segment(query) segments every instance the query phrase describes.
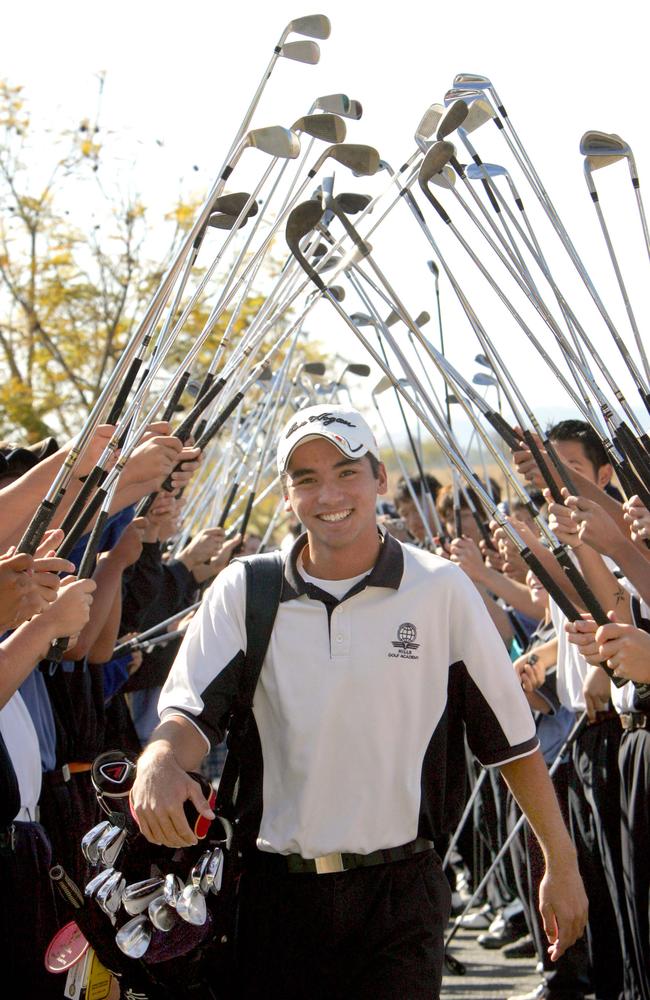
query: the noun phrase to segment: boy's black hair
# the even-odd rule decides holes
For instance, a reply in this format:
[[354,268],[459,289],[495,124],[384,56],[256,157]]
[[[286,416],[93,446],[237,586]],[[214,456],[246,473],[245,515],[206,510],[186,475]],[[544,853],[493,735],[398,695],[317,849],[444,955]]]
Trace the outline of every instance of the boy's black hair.
[[424,489],[430,493],[434,502],[435,502],[442,485],[434,475],[425,473],[424,477],[417,476],[406,478],[402,476],[398,481],[395,491],[394,498],[394,502],[396,505],[403,501],[410,501],[412,498],[409,488],[409,484],[414,494],[419,497],[423,494],[423,479],[425,484]]
[[608,457],[599,437],[590,424],[584,421],[576,419],[566,419],[550,427],[547,431],[548,438],[553,442],[574,441],[581,443],[587,458],[591,463],[596,474],[603,465],[610,463]]

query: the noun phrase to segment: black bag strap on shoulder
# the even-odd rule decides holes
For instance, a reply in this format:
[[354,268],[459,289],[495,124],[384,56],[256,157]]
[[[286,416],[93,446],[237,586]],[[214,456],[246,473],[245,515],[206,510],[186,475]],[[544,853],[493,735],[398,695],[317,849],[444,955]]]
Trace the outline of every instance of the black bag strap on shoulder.
[[247,645],[240,684],[228,727],[228,752],[219,784],[215,809],[219,813],[224,809],[227,815],[229,806],[232,802],[239,771],[239,751],[247,731],[255,691],[271,636],[281,597],[283,577],[283,561],[280,552],[271,552],[243,559],[246,575],[246,605],[245,618]]

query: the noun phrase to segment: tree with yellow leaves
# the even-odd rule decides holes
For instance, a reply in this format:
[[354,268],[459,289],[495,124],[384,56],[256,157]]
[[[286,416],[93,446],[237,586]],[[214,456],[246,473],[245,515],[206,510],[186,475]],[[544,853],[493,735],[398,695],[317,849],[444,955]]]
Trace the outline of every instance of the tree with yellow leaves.
[[[182,199],[156,227],[164,229],[162,244],[170,247],[166,260],[151,261],[145,251],[145,241],[154,224],[143,204],[135,198],[107,197],[100,180],[102,170],[112,166],[104,163],[99,124],[85,118],[75,130],[62,131],[43,153],[23,101],[22,88],[0,81],[0,371],[0,437],[31,442],[52,434],[72,435],[81,425],[165,271],[176,246],[194,220],[196,204]],[[184,329],[183,343],[203,326],[209,312],[207,305],[198,305]],[[243,331],[262,301],[260,296],[252,296],[238,317],[234,333]],[[229,318],[226,314],[212,335],[216,344]],[[92,192],[93,206],[101,202],[100,210],[86,211]],[[71,220],[73,214],[89,220],[87,224]],[[72,200],[79,210],[75,214],[66,207]],[[206,358],[212,345],[206,344]]]

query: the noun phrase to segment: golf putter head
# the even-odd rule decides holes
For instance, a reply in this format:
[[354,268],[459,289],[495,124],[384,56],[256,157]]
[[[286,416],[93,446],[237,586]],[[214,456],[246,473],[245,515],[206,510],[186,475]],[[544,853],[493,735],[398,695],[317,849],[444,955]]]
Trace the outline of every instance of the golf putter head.
[[95,865],[99,862],[99,854],[97,848],[98,843],[103,835],[106,833],[111,824],[109,820],[103,820],[86,833],[81,841],[81,847],[83,855],[90,864]]

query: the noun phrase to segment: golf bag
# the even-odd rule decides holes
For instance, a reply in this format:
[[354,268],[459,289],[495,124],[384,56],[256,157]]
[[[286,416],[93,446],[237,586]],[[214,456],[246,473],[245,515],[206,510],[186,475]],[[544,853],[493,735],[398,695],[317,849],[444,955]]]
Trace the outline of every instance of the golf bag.
[[[200,775],[190,775],[199,782],[217,818],[211,823],[198,815],[189,801],[185,803],[186,816],[200,841],[196,846],[176,850],[150,844],[139,831],[129,808],[129,793],[135,779],[136,763],[117,750],[100,756],[93,765],[93,780],[100,804],[109,817],[100,841],[93,840],[91,831],[84,839],[84,853],[107,866],[86,888],[85,901],[69,899],[72,919],[76,921],[103,964],[119,978],[123,996],[133,995],[152,1000],[223,1000],[233,993],[233,945],[236,928],[238,883],[241,872],[235,830],[236,791],[240,770],[240,752],[252,714],[253,697],[279,605],[282,580],[282,561],[278,552],[245,558],[247,649],[242,677],[228,723],[228,752],[217,794]],[[170,926],[161,927],[147,902],[149,886],[156,899],[150,900]],[[174,899],[173,884],[180,890]],[[128,937],[127,951],[120,950]]]

